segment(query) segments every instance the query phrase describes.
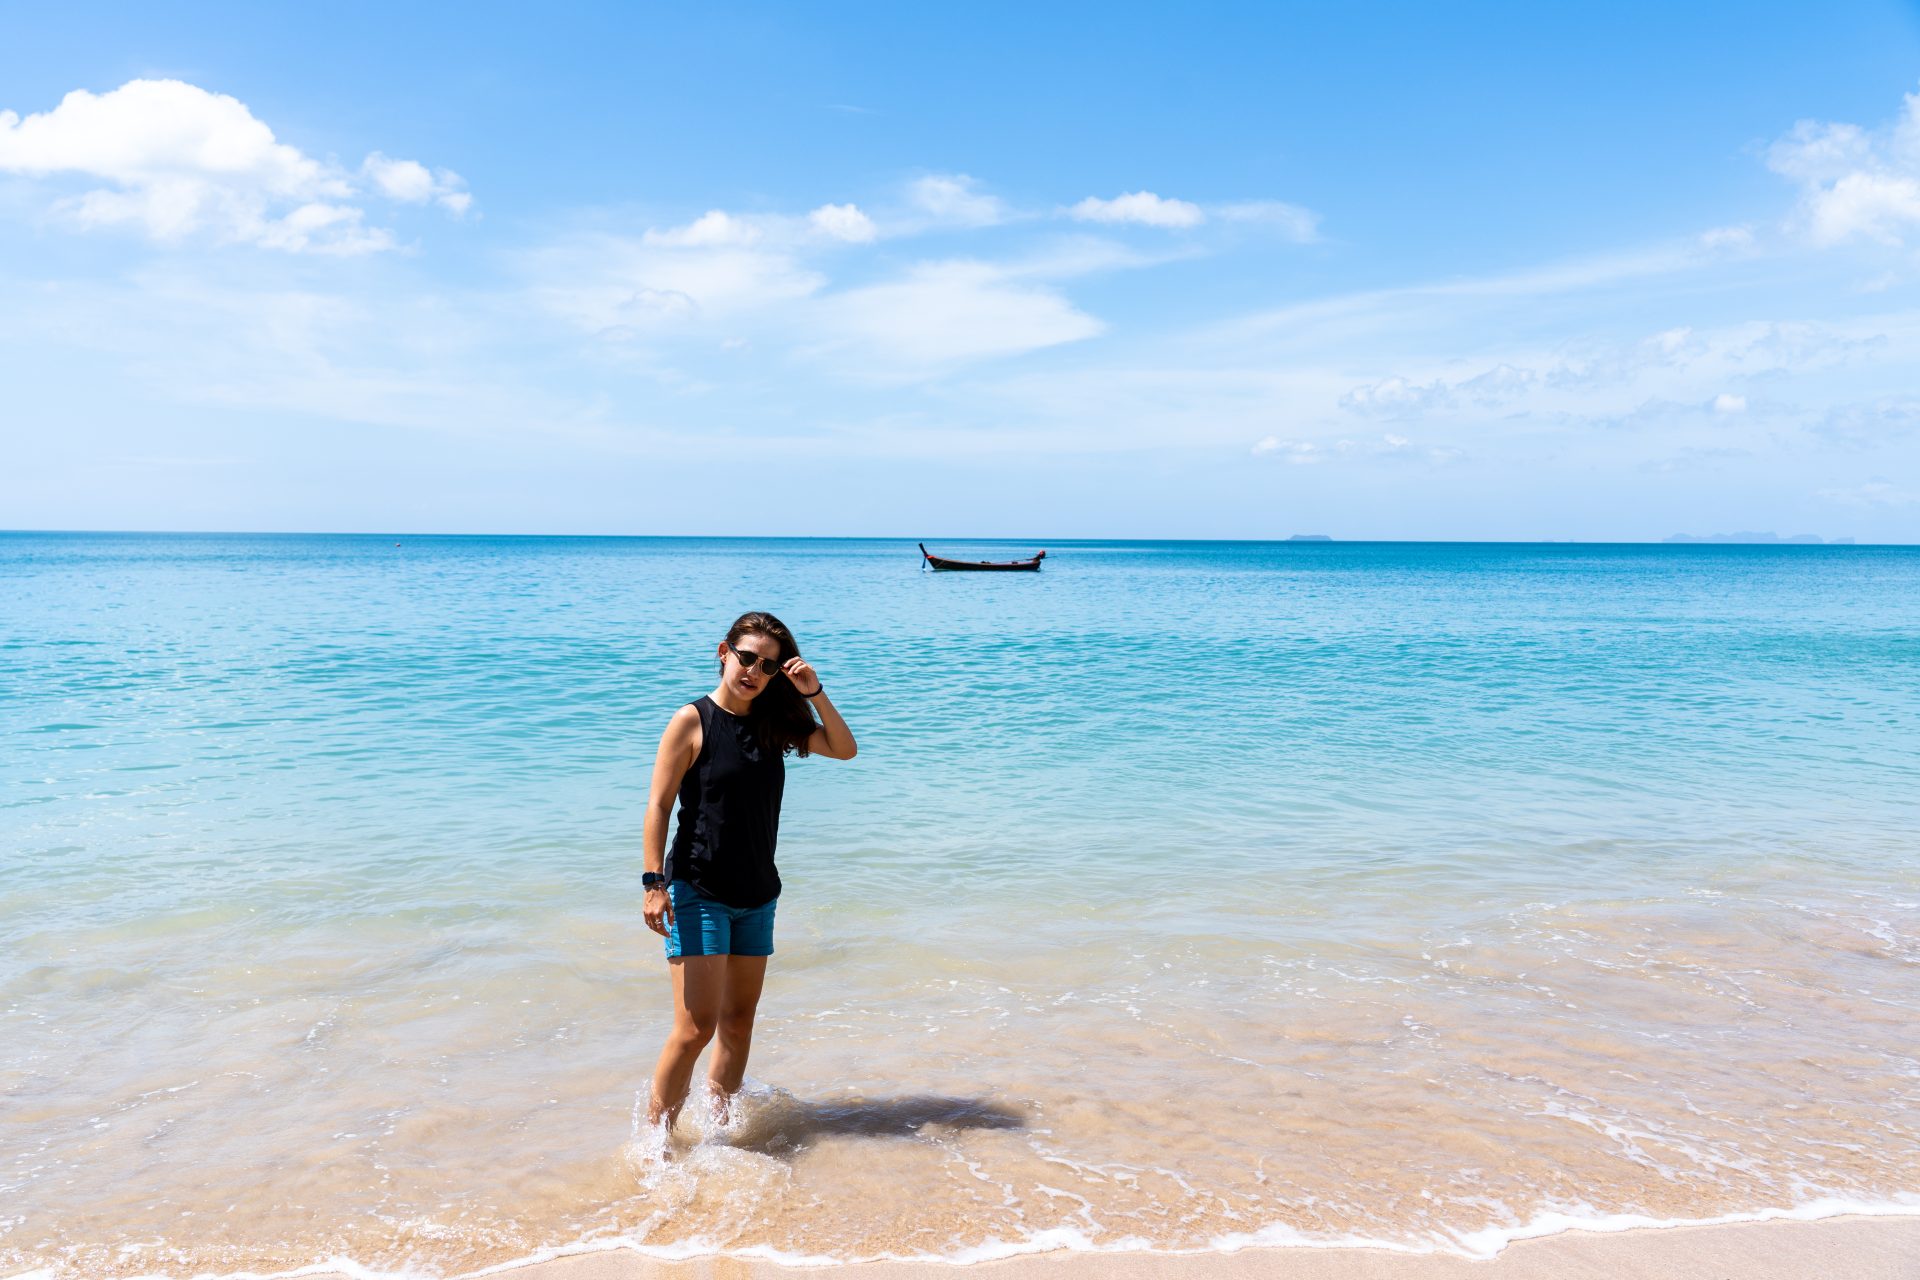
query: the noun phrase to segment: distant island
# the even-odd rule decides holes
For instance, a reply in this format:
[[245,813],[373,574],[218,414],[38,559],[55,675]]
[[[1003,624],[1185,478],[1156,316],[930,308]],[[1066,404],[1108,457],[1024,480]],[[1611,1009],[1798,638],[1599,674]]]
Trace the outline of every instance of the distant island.
[[1852,537],[1827,539],[1811,534],[1784,536],[1771,532],[1742,531],[1704,535],[1675,534],[1664,539],[1665,543],[1688,544],[1788,544],[1811,545],[1852,545],[1855,541]]
[[1334,540],[1329,535],[1321,534],[1296,534],[1289,537],[1288,541],[1295,542],[1329,542]]

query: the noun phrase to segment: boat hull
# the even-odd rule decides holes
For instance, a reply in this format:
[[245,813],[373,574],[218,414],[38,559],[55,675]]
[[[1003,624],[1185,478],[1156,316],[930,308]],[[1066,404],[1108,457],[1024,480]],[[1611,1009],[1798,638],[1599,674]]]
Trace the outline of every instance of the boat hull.
[[1044,550],[1029,560],[1002,562],[970,562],[934,556],[921,543],[920,548],[926,563],[930,568],[940,571],[996,571],[1000,572],[1015,571],[1038,571],[1046,554]]

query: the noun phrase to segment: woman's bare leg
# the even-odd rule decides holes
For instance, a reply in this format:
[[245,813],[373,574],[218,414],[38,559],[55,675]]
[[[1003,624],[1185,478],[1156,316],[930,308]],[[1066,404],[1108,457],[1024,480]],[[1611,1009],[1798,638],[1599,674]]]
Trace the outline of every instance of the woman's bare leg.
[[655,1068],[648,1110],[648,1124],[659,1124],[663,1115],[670,1130],[685,1101],[697,1057],[714,1036],[721,1020],[728,964],[735,957],[714,955],[673,958],[669,960],[673,993],[674,1023]]
[[751,1045],[753,1026],[764,983],[768,957],[732,955],[725,958],[724,984],[717,1017],[717,1043],[710,1060],[708,1083],[724,1121],[731,1098],[742,1086]]

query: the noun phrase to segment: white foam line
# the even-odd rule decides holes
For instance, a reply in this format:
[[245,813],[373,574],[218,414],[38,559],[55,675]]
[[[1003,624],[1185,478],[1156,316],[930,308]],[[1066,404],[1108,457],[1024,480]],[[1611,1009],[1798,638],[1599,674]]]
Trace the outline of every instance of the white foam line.
[[[1642,1215],[1550,1210],[1518,1226],[1452,1233],[1416,1243],[1357,1235],[1311,1236],[1284,1224],[1216,1237],[1200,1248],[1163,1247],[1134,1235],[1099,1244],[1075,1227],[1048,1228],[1012,1242],[995,1238],[950,1254],[892,1253],[848,1256],[790,1253],[766,1245],[729,1249],[698,1238],[673,1245],[653,1245],[618,1237],[551,1246],[519,1258],[458,1274],[453,1280],[475,1280],[574,1255],[624,1250],[662,1261],[720,1258],[755,1260],[793,1268],[833,1267],[881,1262],[933,1263],[962,1266],[1046,1252],[1151,1254],[1173,1256],[1205,1256],[1254,1248],[1340,1249],[1363,1248],[1412,1255],[1446,1254],[1488,1261],[1516,1241],[1572,1232],[1606,1233],[1724,1225],[1781,1220],[1811,1221],[1839,1217],[1920,1217],[1920,1194],[1902,1194],[1889,1201],[1852,1201],[1829,1197],[1782,1209],[1767,1209],[1709,1217],[1660,1219]],[[414,1270],[380,1271],[339,1256],[289,1270],[269,1272],[196,1273],[188,1280],[290,1280],[305,1276],[344,1275],[354,1280],[425,1280],[429,1273]],[[4,1276],[0,1280],[58,1280],[55,1271],[41,1267]],[[152,1271],[131,1280],[182,1280],[166,1273]]]
[[1776,1208],[1691,1219],[1659,1219],[1633,1214],[1592,1215],[1551,1211],[1535,1215],[1528,1223],[1514,1228],[1491,1228],[1455,1236],[1469,1258],[1490,1258],[1515,1241],[1574,1231],[1602,1233],[1641,1229],[1723,1225],[1780,1220],[1808,1221],[1843,1216],[1884,1217],[1920,1217],[1920,1195],[1904,1194],[1888,1201],[1862,1202],[1827,1197],[1784,1209]]
[[1366,1248],[1413,1255],[1450,1254],[1477,1260],[1489,1260],[1514,1241],[1577,1231],[1604,1233],[1630,1230],[1722,1225],[1773,1220],[1815,1220],[1843,1216],[1920,1217],[1920,1194],[1884,1202],[1857,1202],[1826,1198],[1788,1209],[1770,1209],[1705,1218],[1661,1219],[1629,1214],[1595,1215],[1550,1211],[1514,1228],[1491,1228],[1427,1242],[1394,1241],[1358,1235],[1331,1237],[1306,1235],[1281,1223],[1252,1232],[1216,1237],[1204,1248],[1167,1248],[1135,1236],[1100,1244],[1073,1227],[1050,1228],[1018,1241],[990,1240],[948,1255],[887,1253],[844,1257],[792,1254],[764,1246],[735,1250],[701,1248],[693,1244],[665,1247],[615,1240],[546,1249],[529,1258],[495,1265],[459,1279],[489,1275],[575,1253],[627,1248],[644,1256],[675,1260],[699,1256],[759,1259],[790,1267],[840,1266],[876,1262],[940,1263],[961,1266],[1044,1252],[1125,1253],[1195,1256],[1238,1252],[1247,1248]]

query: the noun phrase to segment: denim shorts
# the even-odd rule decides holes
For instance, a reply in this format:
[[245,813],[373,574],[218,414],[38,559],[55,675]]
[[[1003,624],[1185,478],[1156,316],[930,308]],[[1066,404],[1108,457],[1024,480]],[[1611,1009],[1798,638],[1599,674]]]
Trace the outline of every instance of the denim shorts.
[[675,880],[668,887],[675,919],[665,938],[666,957],[717,955],[770,956],[773,952],[773,926],[777,898],[753,908],[734,908],[697,892],[690,884]]

